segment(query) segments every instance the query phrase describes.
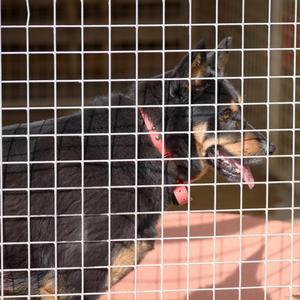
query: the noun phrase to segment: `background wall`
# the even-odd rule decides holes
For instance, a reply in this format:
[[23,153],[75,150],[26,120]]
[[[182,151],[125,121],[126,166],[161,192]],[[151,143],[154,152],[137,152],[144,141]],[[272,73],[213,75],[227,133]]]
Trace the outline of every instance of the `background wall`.
[[[294,39],[294,0],[272,0],[271,20],[268,19],[268,0],[245,0],[244,31],[244,89],[243,100],[254,105],[244,107],[245,117],[259,129],[281,129],[280,131],[270,132],[270,138],[277,146],[276,154],[282,156],[269,159],[269,178],[274,184],[257,184],[253,191],[243,190],[243,208],[261,208],[266,207],[266,194],[270,208],[282,207],[282,210],[270,211],[271,215],[282,218],[291,218],[290,208],[292,201],[292,164],[293,142],[292,138],[293,118],[295,116],[295,127],[300,129],[300,89],[299,78],[293,78],[294,72],[300,76],[300,50],[296,51],[297,63],[294,70]],[[53,30],[53,0],[30,0],[30,8],[31,12],[28,39],[30,55],[29,60],[29,77],[31,81],[28,86],[30,113],[30,121],[53,117],[54,93],[54,75],[58,78],[57,87],[57,96],[58,116],[72,113],[68,106],[81,106],[81,83],[75,80],[81,79],[81,50],[85,50],[84,61],[84,78],[88,80],[84,84],[84,101],[88,105],[96,95],[108,95],[108,83],[96,81],[108,78],[108,54],[100,51],[108,51],[108,27],[108,9],[106,1],[92,0],[84,0],[84,45],[81,45],[81,28],[80,1],[70,0],[57,0],[56,20],[57,28]],[[127,51],[139,49],[147,51],[138,54],[139,69],[139,78],[150,77],[161,73],[162,53],[149,51],[163,49],[163,42],[165,50],[176,50],[189,49],[189,31],[188,0],[166,0],[165,5],[165,42],[162,39],[162,0],[139,0],[139,24],[148,24],[138,28],[138,41],[136,41],[136,23],[135,0],[112,0],[111,37],[112,50]],[[2,24],[2,85],[3,125],[19,122],[26,122],[27,91],[26,76],[26,2],[18,0],[2,0],[1,4]],[[215,48],[215,34],[218,29],[218,41],[229,35],[233,36],[233,48],[237,49],[232,53],[226,76],[241,77],[242,53],[242,36],[243,30],[241,24],[243,16],[242,1],[232,0],[218,0],[218,27],[215,26],[216,18],[215,0],[194,1],[192,9],[192,42],[194,46],[201,37],[205,39],[207,48]],[[112,92],[122,91],[126,92],[132,84],[126,79],[135,79],[135,54],[126,52],[119,54],[112,54],[112,78],[121,78],[125,81],[112,83]],[[217,208],[231,210],[240,207],[240,186],[217,186]],[[214,205],[214,192],[213,187],[200,186],[193,189],[194,199],[192,209],[212,209]],[[170,69],[178,63],[184,54],[179,52],[165,52],[165,70]],[[255,180],[266,181],[266,165],[254,167]],[[295,206],[300,206],[300,183],[295,183]],[[296,170],[295,179],[300,181],[300,160],[297,156],[294,161]],[[300,133],[296,130],[295,153],[300,155]],[[213,182],[213,177],[210,173],[200,182]],[[242,81],[236,78],[233,83],[240,90]],[[54,74],[54,50],[56,50],[57,70]],[[279,76],[271,78],[268,85],[267,75]],[[294,98],[296,115],[293,117],[293,103]],[[300,215],[299,210],[295,210],[296,217]],[[268,31],[270,29],[270,40],[268,44]],[[268,27],[267,21],[275,22]],[[266,104],[267,100],[270,104],[268,111]],[[297,21],[300,22],[300,8]],[[268,52],[268,45],[274,49]],[[271,66],[268,75],[268,62]],[[17,110],[4,110],[13,107]],[[33,107],[46,107],[38,110]],[[297,48],[300,43],[298,34]],[[55,34],[57,43],[53,43]]]

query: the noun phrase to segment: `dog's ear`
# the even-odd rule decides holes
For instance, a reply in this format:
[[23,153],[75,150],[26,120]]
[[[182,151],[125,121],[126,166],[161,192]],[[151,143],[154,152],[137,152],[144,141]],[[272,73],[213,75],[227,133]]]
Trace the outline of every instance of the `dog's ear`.
[[[229,59],[229,51],[226,51],[226,49],[228,49],[232,48],[232,37],[228,36],[221,41],[218,46],[218,49],[225,49],[225,51],[218,51],[218,57],[217,61],[218,73],[222,75],[224,74],[224,71],[227,63]],[[216,51],[211,51],[213,52],[208,53],[207,57],[207,61],[209,65],[212,69],[215,69],[215,65],[216,61],[215,56]]]
[[[205,49],[205,44],[203,40],[200,40],[196,46],[196,49],[201,50],[201,51],[192,50],[191,54],[187,54],[181,61],[173,70],[173,78],[189,78],[190,67],[191,65],[191,78],[197,78],[191,82],[194,87],[200,87],[202,82],[201,78],[205,77],[207,70],[208,65],[207,60],[207,52],[203,50]],[[179,90],[183,88],[179,82],[174,81],[170,86],[170,94],[173,98],[177,94]]]
[[[198,51],[192,50],[191,55],[187,54],[175,69],[175,77],[181,77],[188,78],[189,76],[189,62],[190,60],[191,68],[191,77],[199,78],[204,76],[207,68],[207,53],[204,51]],[[196,49],[200,50],[204,50],[205,48],[205,44],[203,40],[200,40],[196,46]]]

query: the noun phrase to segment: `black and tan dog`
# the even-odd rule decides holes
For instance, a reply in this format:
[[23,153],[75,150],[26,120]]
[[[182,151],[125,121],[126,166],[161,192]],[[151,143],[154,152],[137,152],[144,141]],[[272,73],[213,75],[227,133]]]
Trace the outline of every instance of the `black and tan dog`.
[[[3,158],[3,241],[4,295],[26,295],[50,297],[54,294],[77,296],[84,292],[87,299],[92,299],[125,276],[153,247],[157,222],[161,211],[176,199],[172,185],[198,179],[211,167],[229,180],[239,182],[242,178],[252,188],[254,181],[249,165],[260,160],[256,157],[271,154],[275,147],[267,142],[265,136],[257,132],[245,121],[241,124],[240,96],[231,83],[223,78],[215,80],[216,76],[222,76],[228,57],[226,48],[230,48],[232,38],[226,38],[220,44],[217,59],[214,53],[205,53],[202,41],[190,57],[184,57],[180,64],[164,75],[139,84],[137,97],[142,109],[137,111],[135,106],[135,96],[113,95],[111,101],[115,106],[109,111],[106,98],[96,99],[94,108],[85,109],[83,114],[77,113],[67,117],[30,123],[28,128],[23,124],[4,127],[2,148]],[[163,147],[173,159],[161,160]],[[133,105],[126,108],[116,107],[125,103]],[[194,78],[190,83],[187,79],[190,74]],[[239,156],[247,156],[241,163]],[[240,128],[248,129],[241,133]],[[164,130],[164,137],[159,135]]]

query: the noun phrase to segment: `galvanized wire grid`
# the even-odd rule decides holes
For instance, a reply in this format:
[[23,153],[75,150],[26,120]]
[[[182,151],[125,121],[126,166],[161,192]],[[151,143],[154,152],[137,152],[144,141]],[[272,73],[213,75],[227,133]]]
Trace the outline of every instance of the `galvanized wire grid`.
[[[112,84],[120,82],[131,82],[137,91],[140,78],[139,69],[139,53],[155,53],[162,54],[162,78],[142,78],[143,81],[165,81],[165,54],[170,53],[191,53],[193,49],[192,38],[192,26],[205,27],[209,25],[215,28],[215,46],[220,40],[218,30],[219,26],[234,26],[239,25],[241,29],[241,47],[227,50],[234,52],[239,52],[241,56],[240,76],[229,76],[223,77],[230,80],[240,80],[241,95],[244,95],[244,80],[264,79],[267,83],[267,96],[265,101],[244,102],[242,106],[242,112],[248,107],[255,105],[262,105],[267,109],[266,126],[264,130],[269,138],[270,133],[289,132],[292,136],[292,154],[276,154],[272,157],[291,158],[291,178],[287,180],[272,180],[269,175],[269,156],[263,156],[266,162],[266,175],[265,180],[257,180],[256,184],[266,185],[265,194],[265,207],[255,208],[243,208],[243,201],[244,193],[242,181],[239,185],[240,196],[239,203],[239,208],[231,208],[230,212],[238,213],[240,217],[239,241],[240,247],[239,260],[233,262],[239,264],[239,281],[237,287],[231,288],[238,292],[238,299],[242,299],[243,284],[242,279],[242,264],[248,262],[243,260],[242,245],[243,230],[242,215],[248,212],[259,212],[265,214],[267,225],[270,219],[269,213],[273,211],[289,210],[291,214],[291,232],[285,235],[290,236],[292,246],[295,238],[299,233],[294,233],[296,212],[299,207],[295,204],[296,194],[296,186],[300,181],[296,174],[296,159],[300,157],[296,136],[298,129],[296,120],[297,110],[297,101],[296,97],[300,74],[297,68],[297,53],[299,46],[297,31],[300,25],[298,13],[298,1],[294,0],[294,22],[272,22],[272,9],[273,1],[268,0],[268,20],[264,22],[245,22],[245,15],[249,1],[241,0],[242,16],[241,22],[223,23],[219,24],[218,18],[219,12],[219,0],[215,0],[215,19],[208,23],[193,23],[193,3],[198,0],[188,0],[188,23],[180,24],[166,24],[166,1],[162,0],[162,22],[155,24],[139,24],[139,1],[135,0],[135,24],[112,24],[112,5],[111,0],[107,0],[107,24],[85,24],[84,13],[84,0],[80,0],[80,24],[57,24],[57,1],[53,0],[53,24],[39,24],[31,25],[30,20],[31,15],[30,1],[26,0],[27,21],[24,25],[1,24],[1,29],[16,28],[23,28],[26,32],[26,49],[22,51],[1,51],[1,60],[7,55],[24,55],[26,59],[26,79],[6,79],[0,60],[1,70],[0,74],[1,85],[22,83],[26,85],[26,104],[19,106],[3,107],[1,102],[2,113],[0,117],[2,126],[2,116],[9,111],[25,111],[29,123],[31,111],[52,111],[56,121],[59,109],[83,110],[94,107],[86,104],[85,99],[85,83],[92,82],[102,82],[108,85],[108,100],[112,96]],[[214,256],[212,262],[196,263],[189,261],[189,250],[185,264],[187,272],[185,293],[188,300],[190,292],[196,290],[189,287],[189,274],[191,265],[211,264],[213,268],[213,284],[211,288],[202,288],[212,292],[212,299],[218,299],[216,291],[227,288],[217,288],[215,277],[217,261],[215,256],[217,232],[217,213],[228,212],[228,209],[218,209],[217,196],[217,187],[222,186],[236,186],[236,183],[224,182],[218,182],[216,172],[211,182],[189,183],[189,195],[193,187],[213,187],[213,209],[192,209],[189,202],[187,206],[188,216],[191,211],[210,213],[214,216],[213,252]],[[109,144],[108,159],[88,162],[107,162],[109,166],[108,186],[102,187],[111,190],[111,162],[116,160],[111,158],[111,138],[115,135],[134,135],[137,150],[139,135],[148,134],[139,132],[136,124],[136,133],[113,133],[109,124],[109,133],[102,133],[90,134],[84,133],[84,114],[81,113],[82,133],[69,135],[81,137],[82,143],[82,149],[81,160],[67,161],[81,164],[81,192],[82,198],[81,213],[69,216],[81,216],[82,238],[84,234],[84,152],[83,146],[84,137],[90,135],[101,135],[108,136]],[[291,262],[290,278],[288,286],[270,286],[267,281],[268,273],[268,238],[278,234],[269,232],[266,224],[264,234],[256,236],[263,236],[265,240],[265,269],[263,286],[246,288],[264,288],[264,299],[268,299],[268,288],[289,288],[291,296],[295,288],[300,288],[300,286],[293,283],[294,262],[300,262],[299,255],[295,255],[295,248],[291,247],[290,258],[281,260]],[[30,58],[32,54],[47,54],[53,56],[53,79],[30,79]],[[57,73],[58,65],[57,54],[76,54],[81,56],[81,65],[80,78],[58,78]],[[112,56],[119,53],[133,54],[135,58],[135,78],[112,78]],[[105,54],[108,58],[108,67],[107,78],[85,78],[85,54]],[[244,69],[245,52],[262,51],[267,52],[267,74],[256,76],[245,75]],[[67,51],[57,50],[57,32],[58,28],[80,28],[81,49],[74,51]],[[30,87],[31,83],[53,83],[54,97],[53,105],[30,106]],[[47,28],[53,31],[53,51],[45,50],[31,51],[29,46],[30,40],[29,32],[30,28]],[[162,50],[139,50],[139,29],[159,26],[162,30]],[[85,28],[106,28],[108,32],[108,49],[93,51],[85,50]],[[272,70],[271,51],[291,51],[293,55],[293,73],[288,75],[272,75]],[[135,29],[135,50],[112,50],[112,31],[114,27]],[[280,105],[292,105],[292,128],[270,128],[270,107]],[[267,26],[268,33],[267,48],[245,48],[245,26],[260,26]],[[188,29],[188,49],[165,49],[165,29],[180,26]],[[291,205],[277,207],[269,206],[269,184],[291,184]],[[58,83],[80,83],[80,105],[58,105]],[[270,102],[271,79],[281,79],[285,78],[292,80],[292,99],[287,101]],[[291,47],[271,47],[271,29],[272,25],[289,25],[293,27],[293,42]],[[27,176],[27,188],[18,190],[26,190],[28,195],[27,207],[28,211],[27,219],[28,241],[22,244],[28,245],[28,266],[26,270],[28,274],[28,295],[14,296],[31,298],[38,297],[30,294],[30,244],[43,243],[30,241],[30,219],[39,216],[30,216],[30,191],[43,190],[43,188],[30,188],[30,176]],[[162,215],[160,237],[155,238],[161,245],[161,257],[160,280],[161,288],[158,292],[160,299],[164,299],[164,293],[171,291],[164,288],[164,271],[162,267],[164,254],[163,241],[177,239],[164,236],[164,223],[163,212],[157,212]],[[56,122],[54,134],[41,135],[54,137],[54,161],[43,161],[34,163],[49,163],[54,165],[55,187],[45,189],[54,191],[54,199],[57,199],[57,137],[62,135],[57,133]],[[57,270],[62,268],[57,267],[57,202],[54,200],[54,216],[55,278],[57,287]],[[3,204],[1,207],[1,286],[3,286],[4,263],[3,258],[3,246],[9,244],[15,244],[3,241],[3,220],[8,217],[3,214]],[[28,175],[31,162],[29,158],[31,137],[40,136],[39,134],[30,134],[28,125],[27,134],[21,135],[12,135],[16,137],[25,137],[27,141],[28,158],[26,163]],[[150,290],[137,291],[137,264],[133,265],[135,276],[134,291],[127,292],[133,295],[134,299],[138,299],[140,293],[149,293],[154,291]],[[78,296],[84,297],[84,239],[81,240],[82,282],[81,292]],[[133,108],[133,105],[113,105],[109,100],[107,105],[99,108],[108,109],[110,121],[112,108]],[[196,238],[205,238],[200,236],[196,237],[190,235],[190,218],[188,217],[186,242],[188,250],[190,241]],[[110,192],[109,196],[108,215],[108,228],[110,237],[110,217],[115,214],[111,212]],[[135,224],[137,224],[137,216],[146,212],[137,212],[137,192],[135,192]],[[192,106],[208,106],[204,104],[192,104],[190,100],[188,105],[175,105],[188,107],[190,116]],[[173,106],[165,103],[163,98],[161,104],[154,107],[161,107],[163,116],[165,108]],[[109,299],[118,294],[109,287],[106,293]],[[138,117],[138,93],[136,92],[135,106],[136,120]],[[136,158],[129,160],[137,166],[140,160],[136,151]],[[1,195],[6,191],[19,189],[4,188],[1,180]],[[142,186],[138,184],[136,166],[136,171],[134,190]],[[164,142],[164,118],[162,118],[162,136]],[[190,141],[189,148],[188,160],[196,159],[191,157]],[[189,142],[193,132],[189,123]],[[9,298],[2,289],[1,298]],[[134,240],[135,246],[138,240],[136,231]],[[162,183],[158,187],[173,186]],[[188,133],[185,131],[178,131],[173,134]],[[163,172],[163,160],[176,158],[161,158]],[[206,51],[218,51],[215,47]],[[19,162],[5,162],[5,164],[15,164]],[[1,149],[1,171],[3,166]],[[73,189],[59,187],[59,190]],[[21,216],[9,216],[9,218],[17,218]],[[135,251],[135,261],[137,261],[137,251]],[[162,85],[162,94],[164,95],[164,85]],[[24,271],[24,269],[17,269],[13,271]],[[121,188],[124,186],[114,186],[114,188]],[[110,264],[107,271],[111,273]],[[191,86],[191,75],[188,79]],[[2,87],[0,91],[2,102]],[[108,253],[109,263],[111,253]],[[188,174],[190,178],[190,164]],[[109,246],[112,241],[108,239]],[[242,128],[241,132],[247,131]],[[183,211],[177,213],[187,213]],[[174,291],[184,291],[180,289]]]

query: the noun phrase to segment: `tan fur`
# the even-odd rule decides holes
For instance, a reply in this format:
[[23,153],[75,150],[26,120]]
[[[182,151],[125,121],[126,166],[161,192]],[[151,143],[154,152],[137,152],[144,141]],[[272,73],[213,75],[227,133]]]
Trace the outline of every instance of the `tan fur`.
[[[202,157],[204,156],[206,151],[209,147],[213,146],[217,143],[217,144],[222,146],[231,154],[237,156],[241,156],[241,142],[237,141],[229,142],[225,136],[220,136],[217,141],[214,136],[205,140],[204,135],[203,129],[205,128],[203,125],[198,127],[203,131],[199,131],[199,133],[194,133],[194,136],[198,144],[196,145],[199,156]],[[258,155],[263,153],[260,142],[258,141],[252,133],[245,133],[244,139],[243,150],[243,155],[248,156],[253,156]],[[195,126],[194,129],[194,130],[199,126]]]
[[233,101],[231,106],[230,104],[230,109],[231,109],[233,113],[235,113],[239,111],[239,105],[238,105],[234,102]]
[[[124,248],[119,252],[117,254],[113,259],[113,263],[112,263],[110,275],[111,275],[111,281],[110,279],[111,286],[118,282],[120,280],[126,275],[134,268],[130,267],[135,264],[135,246],[133,243],[130,247]],[[54,283],[52,280],[47,280],[44,284],[40,289],[40,294],[42,299],[49,300],[54,300],[56,296],[52,296],[55,294]],[[151,243],[144,241],[138,241],[137,244],[137,263],[139,263],[146,254],[149,251],[153,249],[153,245]],[[56,298],[61,299],[61,296]]]
[[260,154],[262,154],[262,150],[261,145],[257,139],[253,139],[249,140],[245,140],[244,145],[243,144],[244,150],[243,148],[244,155],[248,156],[252,156]]
[[120,280],[126,275],[133,269],[132,265],[136,264],[135,263],[139,263],[146,254],[149,251],[153,249],[153,247],[151,243],[144,241],[141,241],[137,242],[137,249],[136,247],[137,255],[137,261],[135,262],[135,245],[133,244],[129,247],[124,248],[119,252],[117,254],[113,259],[110,275],[111,278],[110,281],[111,286],[118,282]]
[[[247,156],[253,156],[262,154],[262,149],[260,143],[256,140],[245,140],[243,146],[243,153],[242,155]],[[230,153],[237,156],[241,155],[241,151],[242,150],[241,143],[242,142],[237,142],[235,143],[223,145],[224,149],[225,149]]]
[[205,135],[207,131],[207,124],[206,122],[202,122],[193,127],[194,137],[197,142],[196,145],[196,149],[199,157],[203,157],[205,154],[205,150],[204,145]]
[[[40,289],[40,294],[42,299],[47,300],[54,300],[55,298],[54,293],[55,295],[55,291],[54,284],[53,280],[48,280],[44,282],[44,284]],[[56,298],[61,298],[59,297],[58,297]]]
[[194,80],[193,83],[194,85],[199,86],[202,84],[202,80],[200,78],[203,78],[206,72],[207,66],[207,64],[206,63],[202,61],[201,54],[197,54],[196,58],[194,60],[191,65],[191,74],[192,78],[199,78],[199,79]]
[[[206,122],[202,122],[193,127],[194,135],[195,138],[197,142],[196,145],[196,150],[197,152],[199,157],[203,157],[205,155],[205,151],[203,148],[203,143],[205,139],[205,135],[207,128],[207,124]],[[208,170],[208,166],[202,161],[204,160],[200,160],[200,163],[202,167],[201,173],[200,173],[194,178],[192,178],[192,182],[194,182],[198,180],[204,176],[207,172]]]
[[202,162],[204,161],[200,161],[201,167],[202,165],[202,170],[196,177],[191,180],[192,183],[197,181],[201,179],[207,172],[209,168],[208,169],[208,165],[206,165]]
[[[208,148],[217,144],[220,144],[220,140],[217,140],[217,139],[212,133],[211,137],[205,140],[202,145],[202,155],[201,155],[202,157],[205,156],[206,151]],[[199,142],[197,139],[197,143]]]

